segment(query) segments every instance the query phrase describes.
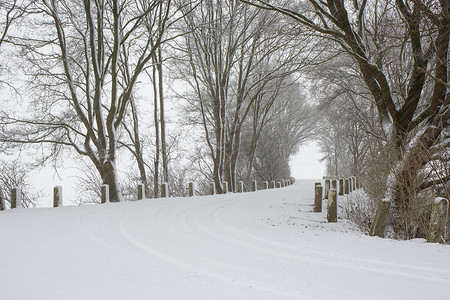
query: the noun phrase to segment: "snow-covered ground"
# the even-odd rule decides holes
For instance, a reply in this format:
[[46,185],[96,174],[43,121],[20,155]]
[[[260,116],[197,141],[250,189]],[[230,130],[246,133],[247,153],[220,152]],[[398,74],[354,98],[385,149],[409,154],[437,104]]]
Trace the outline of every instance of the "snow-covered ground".
[[250,193],[187,198],[149,199],[135,202],[73,207],[8,210],[0,213],[0,300],[73,299],[94,300],[168,299],[223,300],[250,299],[449,299],[450,273],[450,247],[436,244],[426,244],[424,240],[398,241],[369,237],[359,232],[348,222],[342,219],[336,224],[326,223],[326,213],[312,213],[314,181],[300,180],[288,188]]

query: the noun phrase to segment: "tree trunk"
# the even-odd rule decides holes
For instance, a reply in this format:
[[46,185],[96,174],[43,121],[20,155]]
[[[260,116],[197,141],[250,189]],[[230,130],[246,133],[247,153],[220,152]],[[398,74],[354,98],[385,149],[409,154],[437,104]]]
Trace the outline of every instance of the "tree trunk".
[[234,136],[233,148],[231,153],[230,164],[230,170],[232,182],[236,183],[237,182],[236,173],[237,162],[239,153],[240,143],[240,133],[241,127],[242,126],[238,125]]
[[158,198],[160,193],[159,188],[159,176],[160,154],[160,129],[159,125],[158,102],[158,83],[156,73],[157,58],[155,53],[152,58],[153,65],[152,72],[153,93],[154,99],[154,114],[155,140],[155,147],[154,170],[154,176],[153,180],[154,188],[154,198]]
[[147,195],[149,189],[149,185],[147,181],[147,177],[145,167],[143,155],[142,147],[140,139],[139,124],[139,119],[137,114],[137,110],[134,98],[132,96],[130,99],[130,103],[132,115],[133,123],[133,137],[132,137],[134,148],[135,148],[134,153],[140,176],[140,180],[143,185],[144,183],[144,190]]
[[167,153],[166,134],[165,117],[164,102],[163,79],[162,59],[162,55],[161,46],[158,49],[158,60],[157,64],[159,88],[160,117],[161,131],[161,153],[162,157],[163,177],[163,182],[169,182],[168,167],[168,157]]
[[100,172],[103,183],[109,185],[109,188],[110,202],[122,202],[123,200],[122,194],[121,194],[117,176],[117,171],[115,168],[115,163],[110,161],[107,161],[103,166]]

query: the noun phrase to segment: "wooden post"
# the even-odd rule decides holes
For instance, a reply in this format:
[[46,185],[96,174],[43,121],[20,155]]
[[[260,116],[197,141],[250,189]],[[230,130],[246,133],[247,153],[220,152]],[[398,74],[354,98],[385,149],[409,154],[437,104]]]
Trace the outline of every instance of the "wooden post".
[[164,182],[166,183],[162,183],[161,192],[161,197],[164,198],[169,197],[168,184],[169,183]]
[[281,182],[277,182],[277,188],[281,188]]
[[333,188],[329,190],[329,193],[327,207],[327,218],[328,222],[337,222],[337,196],[336,189]]
[[371,226],[369,233],[370,236],[373,236],[384,237],[385,231],[387,225],[387,221],[388,221],[391,204],[391,202],[389,201],[382,200],[379,204],[376,213],[375,218]]
[[227,194],[229,190],[228,186],[228,182],[224,182],[223,185],[223,194]]
[[271,187],[273,190],[276,186],[275,182],[273,179],[271,182]]
[[358,190],[360,188],[360,184],[359,179],[358,177],[355,177],[356,187]]
[[314,208],[314,212],[321,212],[322,210],[322,200],[323,194],[322,196],[323,190],[323,189],[320,183],[319,182],[318,186],[316,182],[315,189],[315,195]]
[[240,193],[243,193],[244,191],[243,181],[239,181],[238,184],[238,191],[236,192]]
[[254,180],[252,182],[252,191],[255,192],[257,191],[257,182],[258,181]]
[[344,179],[344,192],[345,194],[349,194],[349,181],[348,179]]
[[109,195],[109,185],[107,184],[103,184],[101,187],[101,203],[105,203],[110,202]]
[[21,191],[20,187],[16,187],[11,190],[11,209],[17,208],[21,208],[22,206],[22,198]]
[[350,194],[353,190],[352,187],[352,183],[351,178],[348,178],[349,186],[349,192]]
[[3,193],[0,192],[0,211],[6,210],[6,205],[5,200],[3,196]]
[[352,181],[352,190],[356,190],[356,177],[354,176],[351,177]]
[[269,189],[269,185],[267,181],[264,181],[264,188],[265,190]]
[[193,184],[192,182],[188,184],[188,191],[189,197],[193,197],[195,195],[194,182]]
[[340,178],[339,181],[338,191],[338,195],[342,195],[340,196],[344,195],[344,179],[342,178]]
[[331,182],[331,188],[337,190],[337,180],[336,179],[332,179]]
[[62,206],[62,187],[60,186],[55,186],[53,190],[53,207],[57,207]]
[[215,184],[214,182],[210,182],[210,195],[214,195],[215,193]]
[[446,225],[448,217],[448,208],[449,204],[448,200],[444,198],[439,197],[434,200],[432,207],[432,212],[431,214],[429,228],[427,236],[427,242],[434,243],[445,243],[445,239]]
[[328,194],[330,187],[330,180],[328,179],[325,180],[324,196],[325,199],[328,199]]
[[137,198],[138,200],[142,200],[145,199],[145,185],[141,183],[139,184],[138,185],[138,193]]

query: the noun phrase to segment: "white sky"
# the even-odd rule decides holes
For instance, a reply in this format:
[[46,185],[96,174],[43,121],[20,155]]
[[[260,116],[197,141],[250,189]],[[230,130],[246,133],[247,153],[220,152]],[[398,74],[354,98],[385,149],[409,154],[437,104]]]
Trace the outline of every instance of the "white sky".
[[320,152],[318,147],[315,142],[310,142],[300,148],[298,152],[295,156],[291,158],[290,163],[291,171],[291,175],[297,179],[320,179],[325,173],[325,163],[319,161],[323,155]]

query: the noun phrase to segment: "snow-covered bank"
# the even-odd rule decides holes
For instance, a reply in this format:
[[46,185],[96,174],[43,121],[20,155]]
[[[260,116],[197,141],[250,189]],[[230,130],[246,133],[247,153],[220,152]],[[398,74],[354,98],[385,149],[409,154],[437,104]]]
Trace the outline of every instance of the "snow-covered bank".
[[312,213],[314,181],[302,180],[287,188],[249,193],[187,198],[149,199],[137,202],[77,207],[22,209],[0,213],[0,226],[2,233],[0,244],[0,278],[1,282],[0,299],[159,299],[227,299],[447,299],[450,281],[450,246],[427,244],[423,240],[397,241],[369,237],[358,232],[352,224],[340,219],[338,224],[326,223],[326,213]]

